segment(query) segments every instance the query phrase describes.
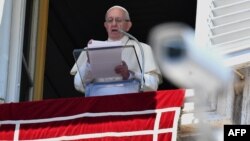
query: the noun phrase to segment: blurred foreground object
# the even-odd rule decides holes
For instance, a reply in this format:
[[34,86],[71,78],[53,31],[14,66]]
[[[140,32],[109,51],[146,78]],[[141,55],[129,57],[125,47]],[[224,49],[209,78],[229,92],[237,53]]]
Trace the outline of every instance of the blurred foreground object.
[[164,23],[166,24],[161,24],[153,28],[150,34],[149,41],[152,46],[154,50],[155,55],[158,62],[163,75],[177,85],[184,88],[191,88],[195,89],[197,88],[208,91],[212,89],[217,89],[226,86],[228,82],[232,80],[232,70],[223,65],[222,61],[222,57],[214,54],[207,50],[203,47],[197,47],[194,41],[194,30],[190,27],[182,23]]

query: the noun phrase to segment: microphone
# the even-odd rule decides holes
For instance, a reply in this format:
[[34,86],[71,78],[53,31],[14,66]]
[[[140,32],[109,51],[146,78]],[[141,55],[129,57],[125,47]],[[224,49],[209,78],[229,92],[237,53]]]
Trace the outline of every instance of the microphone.
[[141,44],[140,43],[135,37],[127,32],[123,31],[125,30],[119,29],[118,30],[118,31],[132,39],[136,41],[136,42],[140,48],[142,59],[142,71],[141,80],[141,84],[140,91],[143,91],[144,87],[144,75],[145,71],[144,68],[145,68],[144,61],[145,63],[144,55],[144,51]]

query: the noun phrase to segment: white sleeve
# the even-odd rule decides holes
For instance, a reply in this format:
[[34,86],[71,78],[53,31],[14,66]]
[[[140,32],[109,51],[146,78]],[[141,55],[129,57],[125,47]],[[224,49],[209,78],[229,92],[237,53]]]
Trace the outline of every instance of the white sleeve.
[[87,65],[82,65],[82,67],[80,67],[79,72],[78,70],[74,78],[74,85],[75,89],[81,92],[82,92],[86,91],[84,90],[85,84],[90,82],[94,79],[93,78],[91,71],[91,68],[89,63],[85,64]]
[[[159,75],[155,73],[151,72],[153,73],[145,73],[144,76],[144,91],[157,91],[159,83],[160,83]],[[141,79],[141,73],[135,73],[135,77],[139,79]]]
[[85,89],[84,91],[83,81],[82,81],[78,71],[77,72],[74,77],[74,86],[76,90],[84,93]]

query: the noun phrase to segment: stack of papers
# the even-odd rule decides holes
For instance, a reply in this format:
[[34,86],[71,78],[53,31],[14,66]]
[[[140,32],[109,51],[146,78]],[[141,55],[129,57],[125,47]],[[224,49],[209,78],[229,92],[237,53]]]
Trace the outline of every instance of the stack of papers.
[[121,41],[105,41],[95,40],[91,40],[91,44],[90,42],[87,47],[90,48],[94,48],[107,47],[122,46],[123,45]]
[[88,50],[88,55],[90,63],[91,69],[92,69],[92,73],[95,79],[104,78],[121,77],[120,75],[115,73],[115,68],[116,66],[121,64],[122,63],[121,54],[123,45],[122,44],[120,41],[104,41],[92,40],[92,41],[89,45],[88,43],[88,48],[92,50]]

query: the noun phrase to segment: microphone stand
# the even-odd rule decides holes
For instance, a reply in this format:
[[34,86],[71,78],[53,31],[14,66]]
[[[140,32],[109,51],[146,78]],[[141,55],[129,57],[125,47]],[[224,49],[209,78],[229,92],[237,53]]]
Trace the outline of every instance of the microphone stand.
[[145,60],[144,57],[144,51],[139,41],[132,35],[128,33],[121,29],[118,29],[118,31],[122,33],[130,38],[131,38],[136,41],[136,42],[140,48],[142,59],[141,63],[142,61],[142,71],[141,80],[141,84],[140,91],[143,91],[144,87],[144,74],[145,72],[144,67],[145,69],[144,60]]

